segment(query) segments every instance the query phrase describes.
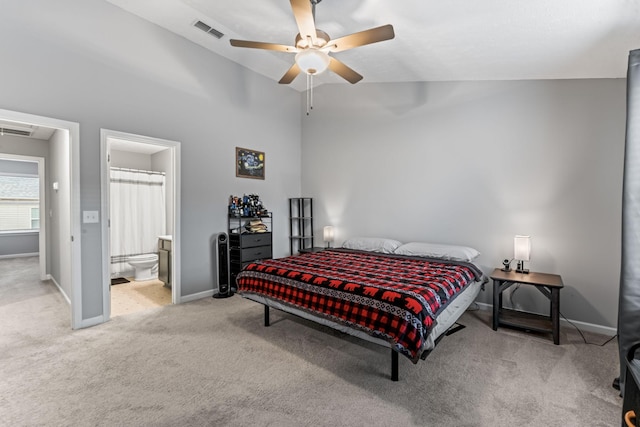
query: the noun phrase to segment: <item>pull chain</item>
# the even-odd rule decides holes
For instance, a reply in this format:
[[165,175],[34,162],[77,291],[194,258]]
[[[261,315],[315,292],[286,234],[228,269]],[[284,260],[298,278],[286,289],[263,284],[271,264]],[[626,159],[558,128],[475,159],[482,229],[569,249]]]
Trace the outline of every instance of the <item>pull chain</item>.
[[307,74],[307,94],[306,98],[307,104],[306,115],[308,116],[313,108],[313,75],[311,74]]

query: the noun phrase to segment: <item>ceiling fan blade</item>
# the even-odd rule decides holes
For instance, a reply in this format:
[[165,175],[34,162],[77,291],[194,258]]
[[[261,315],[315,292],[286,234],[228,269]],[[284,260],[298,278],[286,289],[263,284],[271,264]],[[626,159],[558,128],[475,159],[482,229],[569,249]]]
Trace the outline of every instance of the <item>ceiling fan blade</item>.
[[300,36],[304,39],[311,38],[312,44],[317,46],[317,37],[313,12],[311,1],[307,0],[290,0],[291,5],[296,22],[299,30]]
[[279,44],[260,42],[241,40],[231,39],[230,44],[235,47],[251,48],[269,50],[287,52],[298,52],[298,49],[292,46],[288,46]]
[[337,74],[349,82],[354,84],[361,80],[364,77],[358,73],[344,64],[340,61],[330,56],[330,61],[328,67],[331,71]]
[[329,41],[324,48],[332,52],[339,52],[353,48],[386,40],[393,39],[395,35],[392,24],[382,26],[352,34]]
[[292,66],[285,74],[278,83],[283,84],[288,84],[292,82],[298,75],[301,71],[301,70],[295,61]]

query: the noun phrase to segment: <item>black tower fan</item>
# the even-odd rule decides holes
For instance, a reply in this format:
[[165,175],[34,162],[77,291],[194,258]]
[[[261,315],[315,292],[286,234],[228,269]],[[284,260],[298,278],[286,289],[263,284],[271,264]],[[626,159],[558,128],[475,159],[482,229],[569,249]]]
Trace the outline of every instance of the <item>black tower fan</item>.
[[216,252],[217,270],[218,292],[213,295],[214,298],[226,298],[233,295],[230,285],[229,251],[228,236],[225,232],[219,233],[216,239]]

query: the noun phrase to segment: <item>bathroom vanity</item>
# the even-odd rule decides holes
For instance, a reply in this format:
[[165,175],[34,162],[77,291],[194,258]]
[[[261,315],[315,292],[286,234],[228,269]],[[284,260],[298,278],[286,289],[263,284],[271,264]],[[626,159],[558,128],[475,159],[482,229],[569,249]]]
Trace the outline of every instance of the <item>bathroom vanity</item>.
[[158,243],[158,279],[164,283],[164,286],[171,288],[171,260],[172,240],[172,236],[159,236]]

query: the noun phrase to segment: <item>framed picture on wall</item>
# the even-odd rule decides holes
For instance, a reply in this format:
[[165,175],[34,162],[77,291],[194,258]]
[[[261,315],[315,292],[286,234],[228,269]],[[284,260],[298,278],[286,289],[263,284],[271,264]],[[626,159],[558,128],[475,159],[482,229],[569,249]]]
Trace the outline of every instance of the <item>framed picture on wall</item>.
[[236,176],[239,177],[257,179],[265,179],[265,153],[260,151],[238,147],[236,147]]

